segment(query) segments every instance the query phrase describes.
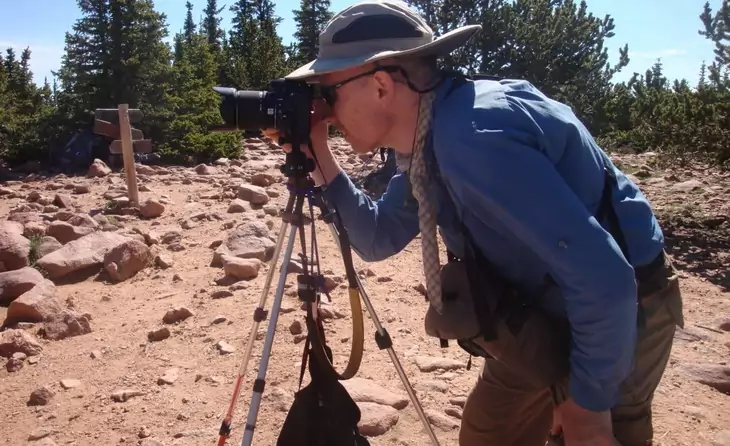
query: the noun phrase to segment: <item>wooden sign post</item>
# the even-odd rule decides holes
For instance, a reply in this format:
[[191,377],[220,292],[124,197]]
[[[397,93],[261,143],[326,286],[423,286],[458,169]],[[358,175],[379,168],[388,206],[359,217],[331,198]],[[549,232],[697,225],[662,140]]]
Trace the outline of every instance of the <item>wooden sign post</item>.
[[116,109],[95,109],[94,133],[112,138],[114,139],[109,146],[109,152],[113,155],[122,154],[123,162],[127,184],[129,203],[135,206],[139,206],[139,200],[134,157],[134,153],[152,153],[151,139],[144,139],[143,131],[133,128],[131,124],[139,124],[144,116],[140,109],[130,109],[127,104],[119,104]]
[[118,115],[121,144],[124,166],[126,176],[128,195],[131,204],[135,207],[139,205],[139,198],[134,157],[132,134],[130,121],[128,104],[119,104],[118,109]]

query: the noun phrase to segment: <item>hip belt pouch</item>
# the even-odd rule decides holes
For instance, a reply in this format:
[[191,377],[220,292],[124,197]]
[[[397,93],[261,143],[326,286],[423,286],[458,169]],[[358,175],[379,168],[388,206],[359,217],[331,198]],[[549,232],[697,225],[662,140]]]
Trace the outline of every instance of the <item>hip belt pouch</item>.
[[536,388],[546,388],[567,376],[569,369],[570,332],[567,320],[556,318],[527,303],[523,296],[487,264],[485,259],[481,262],[452,259],[450,254],[450,260],[441,268],[441,276],[443,296],[443,314],[438,314],[430,305],[425,317],[425,329],[429,335],[446,340],[454,340],[471,355],[491,358],[502,363],[525,380],[525,384]]

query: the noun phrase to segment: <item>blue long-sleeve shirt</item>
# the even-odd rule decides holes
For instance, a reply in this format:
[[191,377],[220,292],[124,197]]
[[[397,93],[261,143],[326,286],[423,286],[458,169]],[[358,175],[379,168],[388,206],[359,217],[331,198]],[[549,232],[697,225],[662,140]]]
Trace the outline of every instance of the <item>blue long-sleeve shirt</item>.
[[[462,222],[467,226],[482,253],[510,280],[519,284],[524,292],[537,294],[547,272],[556,281],[557,289],[538,297],[546,311],[569,318],[572,330],[570,391],[574,400],[584,408],[597,411],[610,409],[616,402],[620,385],[633,366],[637,313],[637,290],[633,270],[617,244],[595,217],[604,186],[603,161],[600,148],[569,107],[548,98],[526,81],[509,80],[468,82],[447,95],[451,81],[440,86],[434,103],[433,136],[424,153],[433,160],[428,171],[441,176],[431,192],[438,205],[438,223],[444,243],[457,257],[463,254]],[[390,181],[386,192],[375,202],[357,189],[345,173],[341,173],[323,188],[323,199],[340,214],[353,248],[365,261],[378,261],[400,252],[419,232],[417,205],[411,194],[407,173],[398,172]],[[632,266],[646,265],[664,249],[663,235],[647,200],[633,182],[612,164],[619,184],[613,191],[613,202],[626,239]]]

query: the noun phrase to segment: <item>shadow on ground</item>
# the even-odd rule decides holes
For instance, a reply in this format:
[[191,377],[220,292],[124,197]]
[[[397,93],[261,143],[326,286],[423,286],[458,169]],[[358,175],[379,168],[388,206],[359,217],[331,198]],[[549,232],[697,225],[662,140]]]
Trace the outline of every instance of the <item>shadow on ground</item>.
[[662,221],[662,226],[664,230],[667,244],[667,251],[674,257],[677,268],[702,278],[719,287],[725,292],[730,291],[730,224],[726,222],[717,226],[703,226],[694,221],[670,218]]

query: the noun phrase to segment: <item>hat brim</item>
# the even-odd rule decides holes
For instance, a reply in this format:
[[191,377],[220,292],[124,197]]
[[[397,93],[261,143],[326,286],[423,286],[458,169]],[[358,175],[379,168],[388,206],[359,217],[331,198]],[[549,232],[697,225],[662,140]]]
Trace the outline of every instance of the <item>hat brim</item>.
[[322,75],[352,68],[390,57],[403,56],[443,56],[448,54],[467,43],[474,34],[481,29],[481,25],[468,25],[448,32],[438,37],[431,42],[421,46],[407,50],[399,51],[391,50],[345,58],[326,59],[318,58],[302,66],[284,77],[288,80],[307,80]]

